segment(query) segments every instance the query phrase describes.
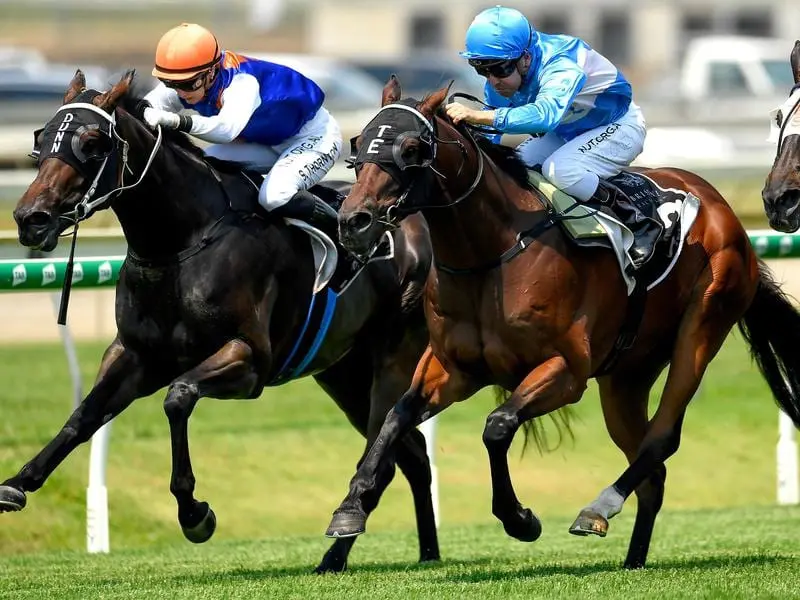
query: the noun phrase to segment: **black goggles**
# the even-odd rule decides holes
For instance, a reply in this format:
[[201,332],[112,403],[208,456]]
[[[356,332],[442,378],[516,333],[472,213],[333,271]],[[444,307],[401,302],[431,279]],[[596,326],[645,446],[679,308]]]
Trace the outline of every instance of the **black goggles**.
[[502,79],[510,76],[515,72],[519,58],[499,61],[495,59],[471,59],[467,62],[474,68],[478,75],[485,77],[491,76]]
[[203,86],[205,78],[208,73],[207,71],[192,79],[176,81],[175,80],[159,79],[165,86],[169,88],[187,92],[193,92],[199,89]]

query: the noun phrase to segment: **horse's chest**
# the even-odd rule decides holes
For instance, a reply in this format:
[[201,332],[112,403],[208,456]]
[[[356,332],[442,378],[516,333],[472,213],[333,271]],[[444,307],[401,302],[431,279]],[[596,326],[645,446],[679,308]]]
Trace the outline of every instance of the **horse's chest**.
[[470,310],[449,305],[435,306],[432,336],[434,345],[449,362],[461,370],[514,386],[516,381],[530,370],[530,366],[540,363],[545,348],[543,344],[537,344],[536,340],[542,338],[544,325],[549,319],[547,309],[527,302],[522,304],[506,303],[491,300],[486,302],[476,302]]
[[220,314],[219,307],[203,294],[176,291],[174,287],[164,286],[156,293],[119,296],[117,304],[118,328],[123,339],[129,343],[134,342],[139,346],[155,349],[159,348],[168,349],[178,355],[189,355],[196,349],[204,346],[204,340],[214,336],[218,327],[224,323],[224,315]]

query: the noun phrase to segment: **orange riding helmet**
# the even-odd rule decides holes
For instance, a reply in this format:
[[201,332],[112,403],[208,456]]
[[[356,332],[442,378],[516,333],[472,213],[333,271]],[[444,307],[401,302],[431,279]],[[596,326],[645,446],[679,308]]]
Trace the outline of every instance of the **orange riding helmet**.
[[155,60],[155,66],[152,71],[153,76],[162,79],[177,81],[189,80],[208,70],[218,62],[221,56],[219,45],[214,35],[204,27],[196,24],[184,23],[171,29],[162,36],[157,46]]

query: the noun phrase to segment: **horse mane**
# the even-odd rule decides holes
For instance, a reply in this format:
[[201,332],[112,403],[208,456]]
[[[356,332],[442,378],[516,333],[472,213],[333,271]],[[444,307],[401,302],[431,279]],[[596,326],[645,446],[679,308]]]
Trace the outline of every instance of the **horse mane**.
[[480,134],[474,134],[468,127],[453,124],[441,106],[437,112],[439,116],[455,127],[463,136],[475,141],[480,150],[505,173],[511,177],[520,187],[526,190],[533,191],[534,187],[529,178],[529,168],[521,159],[515,148],[492,142],[491,140]]
[[501,170],[507,174],[522,188],[528,190],[533,190],[534,187],[529,178],[529,168],[521,159],[515,148],[495,143],[481,135],[473,136],[479,147]]

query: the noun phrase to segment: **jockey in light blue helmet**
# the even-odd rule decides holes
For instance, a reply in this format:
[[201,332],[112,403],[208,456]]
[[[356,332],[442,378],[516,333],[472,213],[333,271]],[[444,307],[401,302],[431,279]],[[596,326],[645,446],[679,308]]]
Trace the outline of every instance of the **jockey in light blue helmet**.
[[456,101],[446,106],[447,114],[453,122],[488,126],[500,133],[491,140],[497,142],[502,134],[526,134],[530,136],[516,148],[520,156],[528,166],[540,166],[542,173],[553,185],[581,201],[619,207],[625,204],[634,217],[629,224],[638,242],[629,253],[636,268],[646,263],[663,231],[663,224],[647,215],[620,190],[605,181],[617,175],[631,163],[642,150],[646,132],[644,119],[638,106],[633,102],[631,85],[617,67],[582,40],[573,36],[538,33],[521,11],[496,5],[479,13],[466,31],[464,51],[460,53],[486,82],[484,99],[489,109],[477,110]]
[[506,60],[519,59],[536,41],[538,34],[533,28],[526,17],[518,10],[497,6],[486,10],[476,16],[466,33],[466,49],[460,53],[462,57],[473,60]]

